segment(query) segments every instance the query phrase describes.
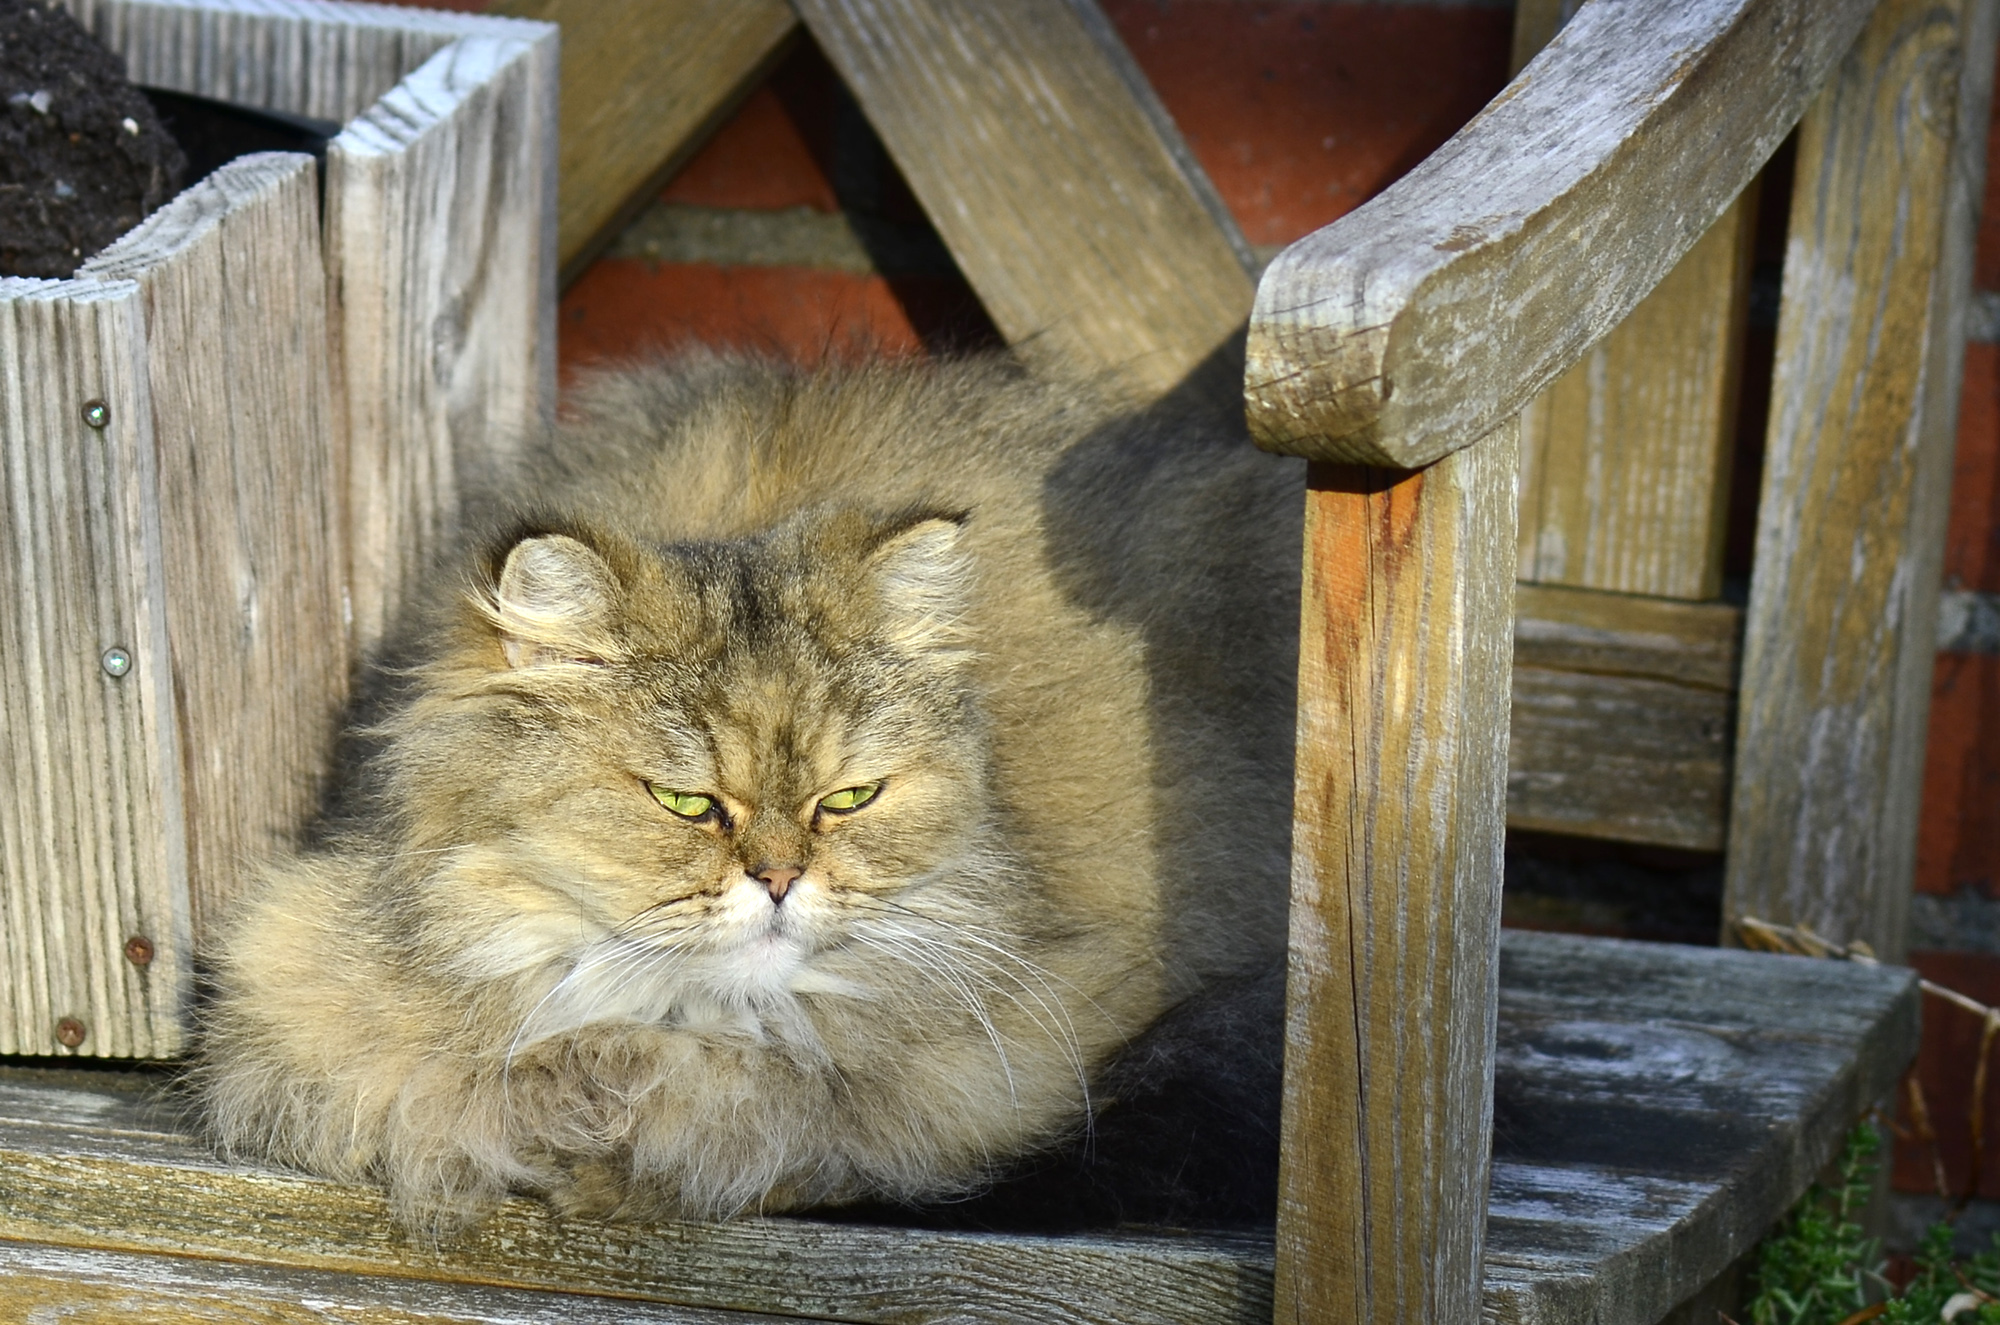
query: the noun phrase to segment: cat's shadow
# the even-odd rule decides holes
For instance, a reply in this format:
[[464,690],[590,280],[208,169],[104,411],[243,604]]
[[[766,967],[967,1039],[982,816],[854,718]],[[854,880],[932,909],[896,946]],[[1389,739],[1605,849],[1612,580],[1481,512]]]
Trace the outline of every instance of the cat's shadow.
[[[1097,1083],[1098,1112],[1091,1129],[1025,1161],[981,1194],[916,1210],[857,1208],[842,1216],[1007,1231],[1074,1231],[1130,1223],[1204,1227],[1268,1226],[1275,1220],[1285,991],[1282,947],[1204,962],[1188,948],[1215,945],[1223,934],[1285,934],[1282,914],[1261,925],[1214,922],[1257,896],[1282,909],[1287,892],[1300,552],[1304,504],[1303,464],[1254,450],[1241,421],[1241,337],[1218,349],[1179,386],[1145,411],[1138,428],[1123,420],[1076,443],[1047,477],[1040,502],[1046,554],[1065,595],[1096,619],[1122,623],[1138,633],[1145,656],[1159,858],[1192,863],[1188,876],[1169,883],[1168,946],[1181,948],[1174,965],[1228,965],[1254,974],[1211,984],[1181,1003],[1112,1061]],[[1220,527],[1217,537],[1188,537],[1191,523]],[[1259,886],[1242,886],[1250,873],[1277,876]],[[1269,473],[1269,481],[1238,482],[1246,471]]]

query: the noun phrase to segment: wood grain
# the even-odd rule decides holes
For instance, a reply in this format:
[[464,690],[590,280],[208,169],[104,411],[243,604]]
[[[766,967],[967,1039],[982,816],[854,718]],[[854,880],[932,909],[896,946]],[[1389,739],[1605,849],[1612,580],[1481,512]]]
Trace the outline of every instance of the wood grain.
[[1893,961],[1905,948],[1945,517],[1963,352],[1964,314],[1993,69],[1995,14],[1991,0],[1885,0],[1801,126],[1745,650],[1725,902],[1725,929],[1744,914],[1813,928],[1837,943],[1863,939]]
[[[1523,411],[1519,576],[1528,581],[1700,600],[1721,594],[1722,557],[1757,190],[1754,180],[1649,296]],[[1525,0],[1516,7],[1511,65],[1517,74],[1575,14],[1581,0]]]
[[560,24],[561,62],[558,241],[562,285],[572,281],[670,175],[682,165],[767,73],[799,26],[783,0],[502,0],[487,11]]
[[455,524],[462,477],[554,410],[557,32],[551,25],[512,18],[310,0],[65,0],[88,28],[125,59],[134,78],[152,85],[347,124],[328,150],[324,240],[333,340],[334,419],[345,458],[354,639],[364,649],[378,640],[410,581]]
[[[641,1320],[655,1299],[689,1304],[688,1317],[727,1308],[894,1325],[930,1320],[1268,1321],[1274,1249],[1268,1236],[1097,1231],[1062,1237],[956,1234],[789,1219],[641,1227],[552,1220],[535,1204],[510,1202],[494,1227],[456,1245],[416,1246],[386,1228],[380,1196],[271,1170],[224,1164],[192,1137],[157,1074],[0,1069],[0,1236],[46,1245],[0,1244],[0,1296],[20,1301],[18,1284],[78,1310],[97,1309],[135,1281],[157,1283],[163,1299],[284,1321],[277,1299],[323,1301],[333,1319],[397,1322],[464,1311],[481,1320],[551,1319],[550,1300],[590,1323],[611,1297]],[[1642,1325],[1748,1249],[1838,1144],[1858,1110],[1891,1086],[1916,1046],[1917,992],[1909,972],[1744,953],[1508,931],[1501,941],[1495,1158],[1482,1316],[1521,1325]]]
[[1519,665],[1513,677],[1507,788],[1508,827],[1706,851],[1722,850],[1730,771],[1729,744],[1736,709],[1731,692],[1669,681]]
[[935,1319],[1104,1325],[1138,1320],[1255,1323],[1270,1320],[1268,1239],[1249,1236],[1123,1233],[1061,1237],[959,1233],[790,1219],[744,1219],[722,1224],[623,1225],[556,1219],[540,1203],[513,1200],[471,1234],[440,1246],[393,1229],[382,1194],[273,1170],[228,1165],[170,1131],[113,1131],[99,1121],[80,1126],[42,1114],[40,1123],[0,1121],[0,1236],[115,1251],[190,1254],[336,1273],[384,1274],[525,1289],[561,1290],[884,1325]]
[[1523,410],[1519,578],[1523,580],[1700,601],[1720,596],[1722,560],[1755,210],[1754,183],[1719,219],[1633,312]]
[[1515,664],[1663,680],[1718,690],[1731,690],[1736,686],[1743,618],[1742,609],[1724,603],[1699,603],[1520,583],[1516,589]]
[[127,1322],[158,1322],[162,1325],[330,1325],[334,1322],[364,1322],[368,1325],[779,1325],[799,1318],[693,1309],[565,1294],[534,1293],[371,1275],[346,1275],[156,1255],[134,1255],[0,1241],[0,1281],[10,1319],[62,1321],[66,1325],[123,1325]]
[[[192,991],[191,922],[167,620],[167,600],[141,290],[130,282],[0,280],[0,718],[0,902],[0,1054],[167,1055],[183,1047],[181,1013]],[[143,969],[123,959],[132,934],[154,935],[162,957]],[[123,650],[130,668],[113,677],[101,661],[111,649]],[[58,1040],[57,1021],[70,1018],[83,1036],[73,1047]],[[94,400],[109,410],[101,430],[85,423],[85,405]]]
[[1508,825],[1520,828],[1702,850],[1720,850],[1723,844],[1742,610],[1731,606],[1523,584],[1517,588],[1508,785]]
[[548,26],[514,23],[503,35],[467,35],[435,54],[351,123],[328,147],[325,226],[338,411],[346,430],[353,609],[357,638],[364,651],[378,641],[409,589],[455,528],[464,484],[507,453],[554,408],[554,141],[555,33]]
[[1332,461],[1414,467],[1469,444],[1518,412],[1639,303],[1739,194],[1804,109],[1811,92],[1850,44],[1872,0],[1633,0],[1586,5],[1513,83],[1468,126],[1383,194],[1281,253],[1261,280],[1250,332],[1246,397],[1251,431],[1267,449]]
[[[290,844],[315,806],[346,688],[345,551],[326,355],[325,283],[320,254],[316,169],[310,156],[262,154],[233,161],[193,186],[87,264],[79,276],[138,283],[144,307],[172,679],[195,932],[199,935],[237,889],[244,863]],[[179,935],[152,936],[154,959],[184,970],[192,954],[173,950]]]
[[[1590,1320],[1595,1325],[1647,1325],[1703,1288],[1749,1251],[1834,1156],[1856,1119],[1891,1091],[1915,1053],[1921,1020],[1916,982],[1907,970],[1666,945],[1510,932],[1503,943],[1494,1172],[1486,1278],[1486,1318],[1525,1325]],[[1563,1263],[1590,1263],[1589,1278],[1560,1276]]]
[[1018,350],[1068,368],[1115,372],[1154,392],[1176,385],[1239,330],[1252,302],[1248,249],[1216,195],[1094,0],[1019,0],[1002,6],[968,0],[796,0],[796,9],[849,86],[1000,331]]
[[1515,429],[1511,426],[1416,475],[1317,465],[1309,472],[1302,615],[1284,1113],[1275,1294],[1278,1320],[1319,1322],[1470,1321],[1477,1319],[1489,1149],[1513,582]]
[[469,15],[331,3],[322,0],[62,0],[68,9],[104,44],[125,59],[129,77],[141,84],[341,123],[361,113],[438,50],[470,32],[494,32],[497,21]]

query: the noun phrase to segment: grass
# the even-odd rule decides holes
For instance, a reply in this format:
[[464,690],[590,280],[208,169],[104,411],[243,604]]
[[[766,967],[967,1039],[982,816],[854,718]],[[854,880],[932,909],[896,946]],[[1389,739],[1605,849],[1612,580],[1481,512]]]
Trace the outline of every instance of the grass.
[[1952,1225],[1941,1221],[1930,1227],[1914,1257],[1915,1274],[1900,1290],[1884,1275],[1885,1263],[1879,1242],[1864,1235],[1859,1219],[1871,1196],[1881,1135],[1866,1121],[1847,1136],[1832,1185],[1812,1187],[1786,1219],[1759,1247],[1754,1294],[1747,1307],[1749,1325],[1910,1325],[1951,1321],[1956,1325],[2000,1325],[2000,1233],[1989,1250],[1963,1259],[1954,1256]]

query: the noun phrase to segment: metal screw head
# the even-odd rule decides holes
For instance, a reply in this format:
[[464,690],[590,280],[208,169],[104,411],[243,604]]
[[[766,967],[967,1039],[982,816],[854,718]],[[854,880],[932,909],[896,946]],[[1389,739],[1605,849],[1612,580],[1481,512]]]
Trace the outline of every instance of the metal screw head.
[[134,966],[143,968],[151,963],[155,955],[155,947],[150,939],[142,935],[134,935],[127,940],[124,946],[124,955]]
[[101,430],[108,426],[110,419],[110,412],[108,406],[103,400],[94,399],[85,403],[82,408],[82,416],[85,423],[93,429]]
[[71,1049],[78,1048],[87,1037],[87,1028],[82,1021],[74,1017],[63,1017],[56,1023],[56,1038],[64,1046]]
[[101,664],[105,672],[115,678],[124,677],[131,669],[134,661],[128,651],[121,647],[114,646],[104,652],[101,658]]

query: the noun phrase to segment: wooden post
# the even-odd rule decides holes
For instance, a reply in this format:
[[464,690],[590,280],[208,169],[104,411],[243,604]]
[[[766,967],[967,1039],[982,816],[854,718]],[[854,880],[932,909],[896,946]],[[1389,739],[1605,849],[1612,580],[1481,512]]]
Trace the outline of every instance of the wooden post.
[[1510,421],[1476,444],[1416,472],[1317,463],[1310,468],[1303,589],[1291,942],[1275,1318],[1282,1322],[1433,1322],[1468,1325],[1478,1319],[1489,1160],[1511,640],[1517,427]]
[[1725,901],[1725,938],[1744,915],[1812,927],[1837,942],[1863,939],[1892,961],[1905,950],[1942,548],[1963,354],[1964,322],[1993,70],[1995,13],[1992,0],[1884,0],[1801,124],[1742,682]]

